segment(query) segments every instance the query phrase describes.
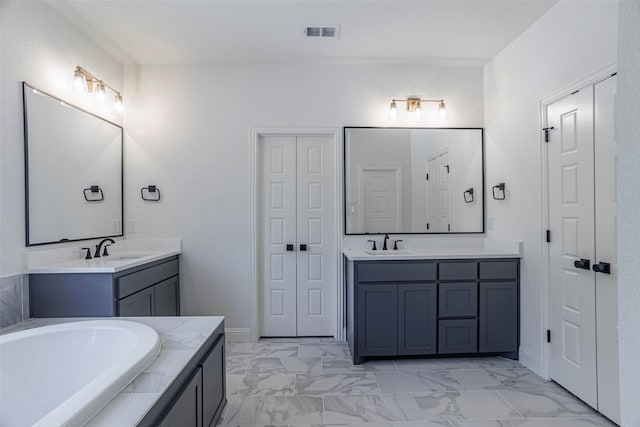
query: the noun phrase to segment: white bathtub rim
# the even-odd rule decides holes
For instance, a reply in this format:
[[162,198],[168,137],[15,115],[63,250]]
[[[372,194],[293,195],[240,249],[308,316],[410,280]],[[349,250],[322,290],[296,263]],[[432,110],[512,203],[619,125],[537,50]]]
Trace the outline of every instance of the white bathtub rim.
[[[52,325],[25,330],[0,336],[0,343],[13,341],[19,339],[47,333],[69,330],[90,328],[109,329],[127,329],[132,331],[141,339],[125,359],[107,369],[35,423],[32,427],[69,426],[82,426],[92,418],[115,397],[137,376],[156,359],[161,350],[160,340],[157,332],[149,326],[134,321],[126,320],[104,319],[106,320],[91,320]],[[109,386],[102,386],[106,379],[116,376]]]

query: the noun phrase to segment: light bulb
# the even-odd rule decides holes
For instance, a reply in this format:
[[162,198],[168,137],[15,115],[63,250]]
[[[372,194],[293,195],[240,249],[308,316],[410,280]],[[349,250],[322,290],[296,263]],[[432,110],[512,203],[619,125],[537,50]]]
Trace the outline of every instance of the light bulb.
[[117,93],[115,97],[114,106],[115,111],[119,113],[123,112],[124,108],[123,102],[123,98],[121,94],[119,93]]
[[395,101],[392,101],[390,107],[389,116],[391,119],[395,119],[397,116],[397,105]]
[[438,111],[439,109],[439,115],[441,118],[445,118],[447,115],[445,103],[443,101],[439,103]]
[[96,96],[96,100],[100,102],[104,101],[105,97],[106,87],[105,89],[105,84],[101,81],[97,83],[95,95]]
[[420,106],[417,106],[415,110],[415,118],[419,120],[420,119],[422,118],[422,111]]
[[74,84],[77,89],[82,90],[86,90],[87,86],[86,85],[86,81],[85,76],[78,67],[74,72]]

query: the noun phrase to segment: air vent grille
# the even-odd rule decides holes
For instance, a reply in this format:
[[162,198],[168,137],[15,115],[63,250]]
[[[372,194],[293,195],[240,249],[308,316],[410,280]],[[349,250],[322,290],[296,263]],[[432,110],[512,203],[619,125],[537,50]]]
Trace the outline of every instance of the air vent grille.
[[335,25],[314,25],[312,26],[307,26],[305,29],[305,35],[308,37],[333,38],[339,37],[339,26]]

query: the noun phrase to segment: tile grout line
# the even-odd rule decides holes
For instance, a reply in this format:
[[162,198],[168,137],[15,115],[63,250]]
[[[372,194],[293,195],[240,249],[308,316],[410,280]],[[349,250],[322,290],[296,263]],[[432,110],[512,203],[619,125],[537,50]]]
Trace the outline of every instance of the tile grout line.
[[499,390],[491,390],[493,391],[510,407],[518,414],[524,419],[528,418],[517,408],[504,396],[502,394]]

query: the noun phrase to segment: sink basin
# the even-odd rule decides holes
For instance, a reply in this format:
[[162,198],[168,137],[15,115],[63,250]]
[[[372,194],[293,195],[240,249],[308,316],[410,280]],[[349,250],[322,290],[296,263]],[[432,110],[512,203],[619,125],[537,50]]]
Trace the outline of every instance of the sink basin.
[[117,261],[132,260],[148,256],[151,254],[144,253],[126,254],[122,253],[124,254],[117,254],[108,256],[103,258],[104,261]]
[[413,252],[414,251],[403,249],[399,249],[401,250],[378,250],[374,251],[370,250],[367,250],[364,252],[370,255],[381,256],[388,256],[401,255],[412,254]]

